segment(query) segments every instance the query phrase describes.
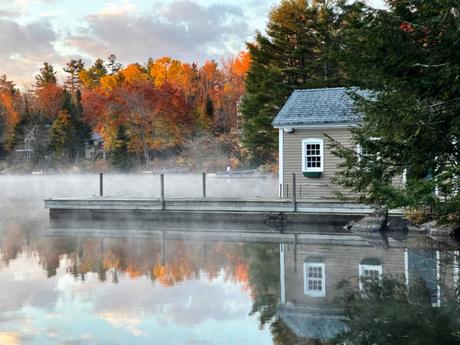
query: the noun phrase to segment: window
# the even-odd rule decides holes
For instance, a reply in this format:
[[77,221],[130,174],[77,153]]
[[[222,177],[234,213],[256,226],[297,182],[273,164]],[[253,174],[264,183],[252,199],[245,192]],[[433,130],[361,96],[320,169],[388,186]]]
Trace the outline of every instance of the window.
[[324,156],[323,147],[324,139],[304,139],[302,142],[302,170],[305,172],[324,172]]
[[326,285],[325,274],[325,267],[324,263],[320,263],[304,262],[304,294],[314,297],[326,297],[325,283]]
[[359,266],[359,288],[362,294],[368,294],[370,291],[372,286],[376,284],[381,284],[382,280],[383,268],[381,264],[377,260],[369,259],[364,259]]
[[[378,152],[375,154],[371,154],[367,149],[363,147],[358,143],[356,147],[356,151],[358,160],[359,163],[363,158],[365,158],[369,159],[376,156],[376,160],[380,160],[380,155]],[[380,140],[381,139],[376,137],[372,137],[368,139],[368,145],[372,145],[376,146]]]

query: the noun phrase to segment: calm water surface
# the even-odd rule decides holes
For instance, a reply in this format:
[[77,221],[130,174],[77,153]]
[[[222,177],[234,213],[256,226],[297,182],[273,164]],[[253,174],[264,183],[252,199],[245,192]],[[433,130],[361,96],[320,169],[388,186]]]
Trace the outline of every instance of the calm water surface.
[[[90,177],[2,177],[0,183],[3,193],[0,232],[0,344],[320,344],[453,344],[460,343],[460,312],[456,298],[460,278],[458,248],[453,244],[435,242],[419,236],[396,238],[366,238],[348,235],[313,235],[314,228],[306,225],[310,234],[286,235],[271,243],[260,238],[235,241],[231,236],[217,240],[212,236],[175,238],[167,232],[154,231],[149,235],[127,231],[99,234],[93,231],[63,233],[49,227],[47,212],[42,209],[41,198],[53,196],[87,195],[98,186]],[[145,187],[153,178],[148,176],[114,176],[111,185],[112,195],[149,194]],[[231,193],[250,188],[254,195],[270,196],[276,186],[276,180],[231,183],[231,188],[214,189],[215,193]],[[194,183],[177,178],[174,184],[176,194]],[[427,330],[423,332],[412,332],[415,328]],[[442,341],[440,332],[449,335]],[[405,320],[399,320],[397,315],[405,315]],[[136,185],[135,181],[142,182],[143,188]],[[431,329],[425,325],[438,325]]]

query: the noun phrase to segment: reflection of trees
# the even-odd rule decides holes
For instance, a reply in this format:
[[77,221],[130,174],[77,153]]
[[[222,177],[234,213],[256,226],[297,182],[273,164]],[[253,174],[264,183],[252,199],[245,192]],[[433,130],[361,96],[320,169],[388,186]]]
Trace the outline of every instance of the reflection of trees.
[[254,300],[251,312],[251,315],[258,313],[261,328],[272,319],[276,311],[279,295],[279,286],[280,282],[279,273],[279,252],[275,250],[276,246],[272,244],[246,244],[246,254],[248,259],[249,273],[249,283],[251,287],[252,295]]
[[0,261],[7,265],[9,264],[10,260],[16,259],[17,255],[22,251],[23,245],[23,235],[21,226],[17,224],[12,224],[6,229],[4,234],[1,239],[0,244],[1,242],[0,253]]
[[[404,283],[392,278],[384,277],[381,283],[375,283],[364,297],[357,289],[351,289],[349,285],[344,283],[341,287],[344,291],[343,305],[346,317],[345,321],[349,329],[346,333],[342,334],[335,340],[335,344],[347,344],[362,345],[373,344],[377,345],[408,344],[427,345],[460,344],[460,307],[455,298],[446,297],[440,307],[435,307],[428,301],[426,288],[422,285],[415,287],[408,292]],[[453,296],[453,294],[448,294],[445,290],[445,296]],[[423,284],[420,280],[417,284]]]
[[152,239],[90,238],[66,237],[57,237],[49,240],[46,247],[40,250],[40,262],[50,277],[55,274],[60,262],[65,265],[66,271],[75,277],[84,280],[88,273],[97,273],[100,280],[105,281],[109,276],[112,282],[118,282],[120,275],[134,280],[139,277],[147,277],[165,286],[171,286],[188,279],[196,279],[205,275],[210,281],[222,276],[224,280],[242,284],[243,288],[247,288],[248,272],[247,264],[244,254],[244,245],[237,243],[210,243],[195,241],[165,241],[163,254],[161,240]]

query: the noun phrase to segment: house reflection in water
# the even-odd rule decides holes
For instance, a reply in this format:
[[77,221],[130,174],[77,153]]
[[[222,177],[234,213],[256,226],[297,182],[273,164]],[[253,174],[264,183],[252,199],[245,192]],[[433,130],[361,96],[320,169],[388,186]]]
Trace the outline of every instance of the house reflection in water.
[[370,242],[357,236],[298,235],[293,243],[280,243],[280,307],[278,311],[279,318],[300,338],[324,341],[330,340],[346,329],[339,300],[345,292],[337,287],[339,283],[345,281],[365,295],[371,284],[380,283],[383,276],[397,279],[405,283],[411,292],[411,287],[422,282],[427,292],[427,297],[434,306],[439,306],[453,288],[458,288],[459,280],[458,251],[449,250],[445,245],[436,243],[423,238],[414,238],[401,242],[390,240],[387,248],[374,247]]

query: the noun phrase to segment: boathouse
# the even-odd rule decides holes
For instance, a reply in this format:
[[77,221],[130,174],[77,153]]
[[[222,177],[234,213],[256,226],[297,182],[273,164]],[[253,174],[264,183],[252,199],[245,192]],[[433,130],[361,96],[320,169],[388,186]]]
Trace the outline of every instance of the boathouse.
[[[349,94],[353,89],[340,87],[330,88],[295,90],[291,95],[274,120],[272,125],[279,130],[279,189],[280,197],[290,197],[292,193],[292,174],[296,174],[296,198],[321,199],[333,199],[337,197],[337,192],[344,194],[348,193],[343,188],[332,183],[332,179],[336,173],[340,159],[332,154],[328,148],[325,133],[344,145],[351,145],[351,135],[350,128],[357,125],[361,120],[361,115],[354,111],[353,101]],[[357,91],[361,94],[368,94],[363,91]]]

